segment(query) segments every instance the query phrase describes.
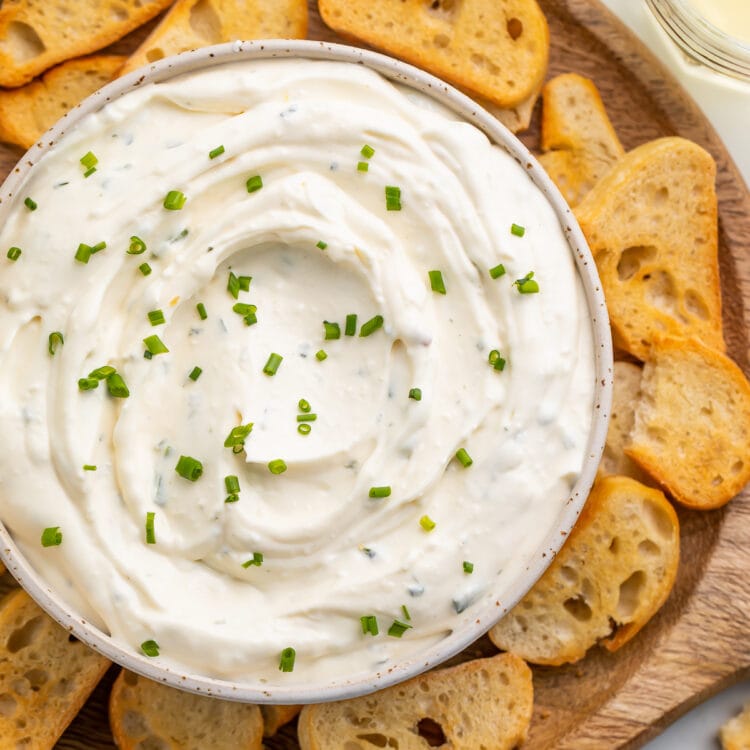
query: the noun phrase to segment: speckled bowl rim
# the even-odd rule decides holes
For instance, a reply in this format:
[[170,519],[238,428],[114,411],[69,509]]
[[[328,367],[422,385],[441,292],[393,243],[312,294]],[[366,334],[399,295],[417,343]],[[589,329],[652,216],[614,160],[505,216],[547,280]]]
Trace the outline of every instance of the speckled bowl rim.
[[471,99],[429,73],[378,53],[340,44],[303,40],[265,40],[229,43],[185,53],[159,61],[112,82],[82,102],[56,124],[21,159],[0,188],[0,222],[34,164],[77,122],[129,91],[147,83],[160,82],[184,73],[233,62],[274,58],[293,58],[340,61],[365,65],[392,80],[425,93],[486,133],[491,140],[506,149],[523,167],[553,207],[573,253],[583,283],[593,329],[596,378],[591,430],[583,470],[555,525],[528,562],[525,571],[504,600],[475,605],[475,610],[464,625],[436,644],[382,671],[288,686],[266,685],[259,681],[246,682],[218,679],[182,672],[137,653],[70,611],[63,600],[49,587],[20,552],[6,528],[0,523],[0,555],[8,570],[43,609],[80,640],[113,661],[141,675],[188,691],[242,702],[290,704],[311,703],[351,698],[401,682],[445,661],[478,639],[525,595],[553,559],[580,514],[594,480],[606,438],[612,394],[613,358],[608,316],[594,260],[573,213],[535,158],[513,134]]

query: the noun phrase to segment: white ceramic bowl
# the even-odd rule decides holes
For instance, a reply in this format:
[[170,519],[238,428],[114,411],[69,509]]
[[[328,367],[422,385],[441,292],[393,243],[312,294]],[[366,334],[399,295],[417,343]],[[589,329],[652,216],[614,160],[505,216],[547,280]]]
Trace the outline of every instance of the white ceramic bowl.
[[612,349],[607,313],[595,265],[583,235],[571,211],[552,182],[523,144],[495,119],[466,96],[440,80],[409,65],[367,50],[322,42],[274,40],[230,43],[170,57],[115,81],[95,93],[56,124],[21,160],[0,189],[0,223],[10,207],[10,199],[36,161],[78,121],[145,82],[158,82],[192,71],[239,60],[286,58],[333,60],[366,65],[386,77],[425,93],[483,131],[490,139],[510,153],[525,169],[556,212],[575,259],[583,285],[589,309],[595,348],[596,391],[586,458],[580,477],[549,534],[525,565],[525,572],[497,607],[494,601],[475,607],[470,621],[430,648],[386,670],[357,680],[339,679],[322,684],[268,688],[256,683],[241,683],[174,671],[124,646],[88,622],[72,613],[58,594],[45,583],[19,551],[8,531],[0,524],[1,556],[7,568],[44,610],[86,644],[130,670],[185,690],[238,701],[264,703],[307,703],[350,698],[402,681],[446,660],[480,637],[524,596],[553,559],[581,511],[596,473],[607,431],[612,385]]

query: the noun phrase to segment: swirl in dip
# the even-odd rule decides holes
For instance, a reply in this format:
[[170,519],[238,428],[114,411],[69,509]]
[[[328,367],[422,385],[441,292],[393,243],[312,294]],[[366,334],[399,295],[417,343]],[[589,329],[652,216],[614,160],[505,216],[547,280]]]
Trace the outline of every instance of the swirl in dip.
[[[31,170],[0,231],[0,434],[0,514],[24,554],[71,608],[135,650],[153,640],[164,663],[177,669],[218,678],[283,685],[380,671],[423,650],[476,616],[477,604],[503,598],[555,524],[581,469],[591,426],[595,375],[591,327],[580,279],[556,214],[519,164],[478,130],[420,94],[394,85],[365,67],[340,62],[269,60],[232,63],[133,90],[74,127]],[[279,672],[281,651],[296,650],[293,672]],[[15,261],[4,257],[11,246],[22,251]]]

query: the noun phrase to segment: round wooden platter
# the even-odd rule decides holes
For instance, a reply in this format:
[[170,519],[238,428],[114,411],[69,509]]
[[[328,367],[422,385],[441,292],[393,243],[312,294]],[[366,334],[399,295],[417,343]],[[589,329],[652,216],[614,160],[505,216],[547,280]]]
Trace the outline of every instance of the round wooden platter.
[[[706,513],[680,511],[682,562],[676,585],[666,605],[634,641],[613,655],[595,647],[582,662],[564,668],[534,668],[535,708],[530,738],[526,746],[530,750],[596,750],[639,747],[683,713],[722,688],[750,674],[750,629],[747,616],[750,600],[747,572],[750,568],[750,490],[746,490],[724,509]],[[574,70],[595,80],[621,141],[628,149],[659,136],[681,135],[703,145],[717,160],[720,233],[720,262],[724,309],[724,325],[729,354],[750,375],[750,196],[726,149],[696,105],[641,43],[596,0],[539,0],[550,24],[551,50],[549,76]],[[97,750],[114,748],[107,724],[108,691],[117,670],[114,666],[59,743],[58,748]],[[310,0],[310,39],[341,40],[320,22],[315,0]],[[265,742],[268,750],[294,750],[297,746],[293,724]],[[0,144],[0,178],[4,177],[22,153]],[[453,661],[460,661],[496,652],[485,637]],[[538,147],[539,104],[530,129],[520,137],[531,149]],[[149,29],[140,30],[112,47],[119,52],[132,50]]]

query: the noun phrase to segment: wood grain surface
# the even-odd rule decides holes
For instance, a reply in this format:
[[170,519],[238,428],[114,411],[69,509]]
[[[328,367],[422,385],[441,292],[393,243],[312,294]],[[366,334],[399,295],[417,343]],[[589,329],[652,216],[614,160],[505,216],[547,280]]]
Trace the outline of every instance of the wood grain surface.
[[[595,647],[582,662],[565,668],[534,668],[535,710],[528,750],[609,750],[640,747],[683,713],[722,688],[750,674],[750,631],[747,614],[750,602],[750,493],[747,489],[724,509],[706,513],[680,511],[682,562],[675,589],[664,608],[633,642],[614,655]],[[538,0],[549,20],[551,39],[550,76],[572,70],[594,79],[622,142],[627,149],[659,136],[682,135],[704,146],[717,160],[720,227],[720,262],[724,309],[724,322],[728,351],[747,376],[750,372],[750,197],[739,173],[707,120],[655,58],[597,0]],[[114,747],[107,725],[108,690],[117,671],[114,666],[57,746],[67,750],[110,750]],[[292,750],[297,747],[293,724],[265,743],[268,750]],[[320,22],[314,0],[310,0],[311,12],[310,39],[340,40]],[[22,153],[0,144],[0,178],[4,177]],[[495,649],[485,637],[453,661],[494,653]],[[538,105],[530,131],[520,136],[531,149],[538,147]],[[117,51],[131,50],[145,33],[142,29],[112,47]]]

